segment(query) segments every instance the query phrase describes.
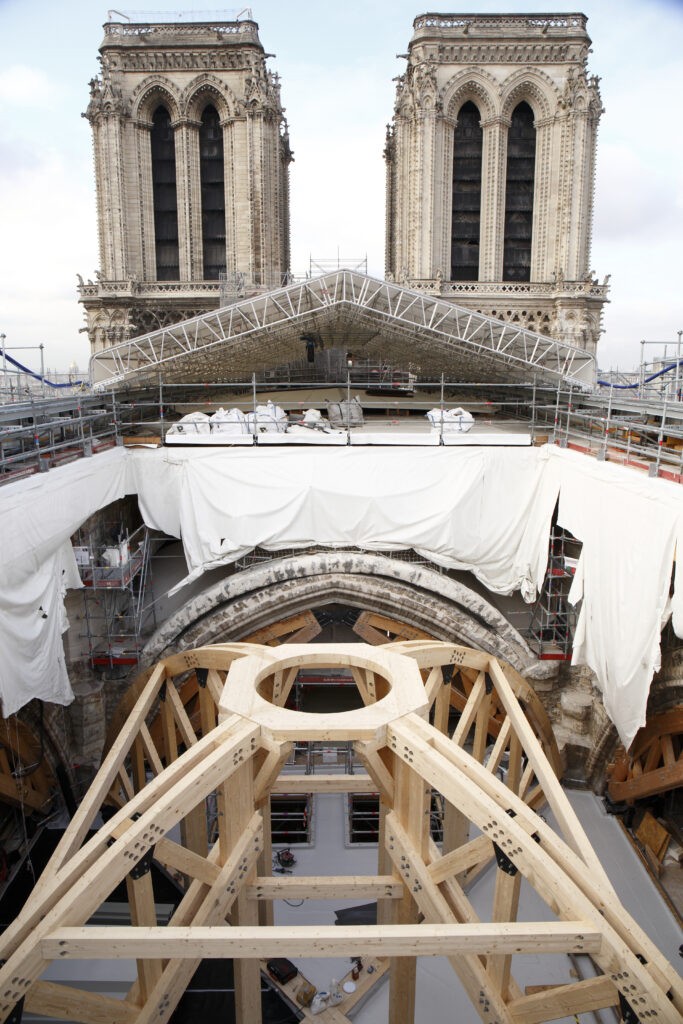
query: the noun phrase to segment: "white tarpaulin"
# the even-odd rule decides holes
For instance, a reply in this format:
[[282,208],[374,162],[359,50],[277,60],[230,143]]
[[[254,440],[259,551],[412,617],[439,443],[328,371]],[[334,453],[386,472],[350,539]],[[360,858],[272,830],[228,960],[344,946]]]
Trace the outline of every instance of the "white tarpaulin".
[[[491,591],[507,595],[520,588],[528,601],[534,598],[545,573],[549,524],[557,496],[556,482],[544,473],[544,461],[535,449],[470,448],[454,450],[346,449],[187,451],[132,452],[135,480],[147,523],[168,531],[179,499],[179,527],[190,572],[187,583],[207,569],[234,561],[256,547],[277,550],[315,545],[350,546],[377,552],[412,548],[445,567],[473,572]],[[159,473],[160,461],[169,468]]]
[[0,695],[7,715],[35,696],[64,703],[71,698],[61,643],[63,586],[77,584],[68,538],[89,515],[127,493],[137,491],[146,525],[182,538],[192,579],[207,569],[231,562],[258,546],[273,550],[320,545],[382,551],[412,548],[445,567],[471,571],[491,590],[505,595],[519,588],[530,601],[545,573],[550,518],[559,492],[559,522],[584,544],[571,596],[581,602],[573,662],[588,664],[595,673],[608,711],[627,746],[644,718],[650,681],[659,664],[661,625],[671,607],[676,634],[683,637],[683,570],[677,569],[677,587],[668,602],[675,547],[683,552],[683,490],[678,486],[550,446],[543,448],[467,448],[173,449],[112,451],[0,489]]
[[[683,527],[683,494],[680,485],[650,478],[628,469],[593,460],[574,452],[550,447],[551,461],[560,482],[558,523],[583,542],[582,553],[570,594],[571,603],[581,603],[574,639],[572,664],[587,664],[596,675],[606,709],[627,748],[645,720],[650,681],[660,666],[660,633],[671,611],[670,588],[677,538]],[[680,585],[674,600],[677,606],[681,602]]]
[[119,448],[7,485],[0,490],[0,692],[3,716],[12,714],[34,697],[63,704],[74,699],[65,665],[62,636],[66,623],[63,600],[65,588],[81,586],[70,540],[71,535],[91,514],[125,495],[127,453]]

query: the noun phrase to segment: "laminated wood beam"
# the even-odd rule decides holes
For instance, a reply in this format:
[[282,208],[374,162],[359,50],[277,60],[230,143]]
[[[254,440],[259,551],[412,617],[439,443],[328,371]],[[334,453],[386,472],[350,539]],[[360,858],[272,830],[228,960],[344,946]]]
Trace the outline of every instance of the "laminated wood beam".
[[[246,873],[255,864],[262,846],[262,819],[258,813],[253,816],[221,868],[215,883],[208,889],[195,887],[196,896],[178,916],[192,919],[187,931],[192,934],[196,928],[222,924],[239,893]],[[188,950],[188,955],[181,958],[171,953],[160,978],[140,1011],[136,1024],[167,1024],[201,960],[201,952],[197,948]],[[167,933],[169,927],[158,930]],[[171,924],[170,928],[182,926]],[[202,899],[196,898],[203,893]]]
[[129,959],[133,957],[158,956],[178,961],[212,958],[257,959],[280,955],[285,947],[290,957],[319,957],[330,958],[357,954],[359,947],[371,954],[383,951],[393,957],[484,955],[499,951],[506,954],[581,953],[598,951],[602,940],[601,933],[582,921],[485,924],[428,923],[405,925],[328,926],[312,925],[278,927],[212,926],[137,928],[122,926],[96,926],[59,929],[41,941],[41,952],[46,959]]
[[377,784],[373,778],[364,774],[329,775],[316,773],[309,775],[296,775],[292,774],[280,775],[274,782],[271,790],[271,794],[334,793],[376,793],[378,789]]
[[138,1014],[140,1008],[127,1001],[118,999],[102,994],[46,981],[38,981],[27,993],[25,999],[25,1009],[30,1013],[48,1017],[62,1018],[76,1021],[80,1024],[136,1024]]
[[246,888],[249,898],[259,900],[292,899],[298,900],[347,899],[363,898],[372,899],[384,898],[399,899],[403,896],[403,886],[392,875],[380,876],[261,876]]
[[[492,838],[532,884],[541,897],[561,916],[569,918],[578,916],[603,929],[604,940],[602,950],[594,959],[630,1002],[637,998],[640,1008],[660,1016],[663,1021],[680,1022],[683,1018],[666,995],[669,986],[654,985],[651,973],[635,953],[647,960],[651,945],[642,932],[621,906],[614,916],[614,925],[605,920],[610,894],[605,893],[596,907],[574,878],[561,869],[560,860],[573,869],[577,879],[589,885],[585,864],[538,819],[538,843],[521,827],[524,817],[532,813],[507,788],[462,750],[452,746],[453,754],[467,769],[449,770],[449,763],[424,737],[431,737],[435,745],[444,739],[414,714],[388,727],[388,743],[433,785],[440,785],[445,796],[458,804],[476,825]],[[513,808],[518,816],[510,818],[505,808]],[[559,856],[557,862],[550,857],[549,850]],[[500,799],[499,805],[491,794],[497,794]],[[672,983],[675,990],[680,984]]]
[[[413,893],[421,912],[428,923],[433,924],[439,921],[457,924],[456,916],[444,896],[429,876],[428,867],[394,813],[387,814],[386,839],[387,850],[406,885]],[[495,988],[479,955],[470,947],[466,952],[450,958],[451,966],[460,979],[474,1006],[484,1024],[512,1024],[503,997]]]
[[[50,902],[43,915],[40,905],[32,904],[35,917],[27,927],[33,915],[22,917],[19,925],[22,942],[15,948],[0,971],[0,1022],[5,1020],[31,983],[36,980],[43,966],[36,949],[40,937],[56,924],[76,924],[87,919],[106,897],[117,882],[121,880],[155,843],[195,805],[246,762],[255,748],[259,728],[251,724],[236,727],[230,722],[230,729],[222,731],[219,727],[208,737],[196,744],[132,800],[126,810],[132,814],[136,801],[149,807],[110,847],[106,845],[119,816],[115,816],[79,854],[72,857],[67,867],[54,882],[63,886],[63,897]],[[157,800],[150,800],[150,790],[160,794]],[[46,895],[54,897],[57,886],[53,885]],[[174,785],[168,786],[169,777],[174,779],[179,776]]]
[[508,1005],[515,1024],[541,1024],[570,1015],[575,1015],[613,1006],[619,1006],[619,994],[613,982],[604,975],[578,982],[552,988],[516,999]]

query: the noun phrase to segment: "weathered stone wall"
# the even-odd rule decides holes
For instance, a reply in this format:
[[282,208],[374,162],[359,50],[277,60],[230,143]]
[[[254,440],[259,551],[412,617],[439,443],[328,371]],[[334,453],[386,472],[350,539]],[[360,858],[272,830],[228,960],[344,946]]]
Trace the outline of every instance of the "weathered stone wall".
[[[256,22],[219,22],[211,23],[121,24],[108,21],[100,50],[101,74],[90,82],[90,100],[85,116],[92,126],[101,267],[96,282],[80,282],[80,299],[85,307],[89,337],[94,351],[222,305],[219,281],[207,280],[203,265],[202,208],[199,137],[202,113],[209,103],[217,111],[224,140],[226,274],[243,274],[246,281],[262,287],[278,287],[289,268],[289,164],[292,160],[278,77],[268,69]],[[175,146],[179,263],[178,281],[157,281],[154,203],[150,135],[154,113],[161,104],[169,113]]]
[[[549,16],[505,15],[422,15],[415,20],[405,73],[398,78],[394,116],[385,151],[387,163],[387,275],[491,316],[561,339],[594,352],[601,329],[601,316],[608,289],[596,281],[590,267],[590,253],[597,133],[602,107],[597,78],[586,73],[590,43],[583,14]],[[454,134],[460,110],[467,101],[477,106],[483,135],[479,265],[477,281],[451,282],[451,253]],[[533,111],[536,144],[530,281],[503,281],[507,144],[512,112],[521,101]]]

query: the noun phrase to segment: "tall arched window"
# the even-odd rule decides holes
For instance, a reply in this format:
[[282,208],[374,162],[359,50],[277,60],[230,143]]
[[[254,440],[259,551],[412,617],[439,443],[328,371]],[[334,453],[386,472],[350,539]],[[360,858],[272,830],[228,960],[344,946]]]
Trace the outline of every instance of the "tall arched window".
[[179,280],[179,251],[175,151],[174,136],[169,113],[163,106],[159,106],[154,113],[151,135],[152,174],[156,254],[156,271],[158,280]]
[[203,244],[203,272],[205,280],[215,280],[219,278],[219,273],[226,270],[226,242],[223,134],[216,109],[210,105],[203,110],[199,135],[202,222]]
[[522,102],[513,110],[508,137],[503,267],[503,281],[530,281],[536,138],[533,112],[527,102]]
[[478,280],[479,262],[483,133],[480,124],[480,114],[474,103],[467,101],[459,112],[455,129],[454,144],[452,202],[451,270],[451,280]]

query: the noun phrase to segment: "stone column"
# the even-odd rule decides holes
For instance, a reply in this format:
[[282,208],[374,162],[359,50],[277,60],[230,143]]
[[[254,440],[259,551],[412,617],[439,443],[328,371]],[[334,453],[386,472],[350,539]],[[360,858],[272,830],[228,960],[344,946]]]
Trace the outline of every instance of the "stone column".
[[199,165],[199,133],[200,122],[188,119],[184,119],[173,123],[175,138],[176,180],[178,215],[179,247],[179,277],[181,281],[203,280],[203,259],[201,221],[201,187]]
[[502,280],[505,206],[505,188],[507,149],[507,134],[510,124],[509,120],[499,117],[494,117],[481,122],[483,134],[481,210],[480,252],[479,275],[480,281],[492,282]]
[[123,280],[128,276],[127,253],[127,227],[125,217],[125,184],[123,150],[123,128],[121,116],[115,112],[97,114],[92,120],[94,143],[100,237],[100,253],[103,277],[108,280]]
[[535,165],[531,265],[530,281],[549,281],[556,262],[553,252],[551,216],[552,200],[557,184],[553,174],[552,150],[554,118],[546,118],[535,121],[536,133],[536,152]]
[[138,188],[138,225],[140,251],[141,281],[156,281],[156,266],[155,241],[153,187],[150,132],[153,124],[148,121],[138,121],[135,126],[135,143],[137,158]]

